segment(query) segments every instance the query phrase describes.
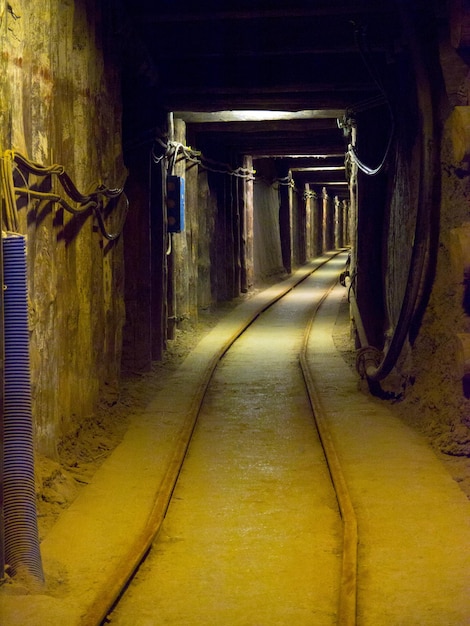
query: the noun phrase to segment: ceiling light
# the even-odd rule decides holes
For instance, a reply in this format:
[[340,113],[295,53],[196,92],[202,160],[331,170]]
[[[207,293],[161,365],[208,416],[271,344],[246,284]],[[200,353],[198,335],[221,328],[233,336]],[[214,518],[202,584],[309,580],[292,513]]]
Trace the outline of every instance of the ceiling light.
[[342,116],[344,112],[342,109],[316,109],[312,110],[289,111],[267,110],[231,110],[208,112],[175,111],[173,114],[175,118],[183,119],[187,123],[235,122],[272,121],[303,119],[324,119],[337,118]]

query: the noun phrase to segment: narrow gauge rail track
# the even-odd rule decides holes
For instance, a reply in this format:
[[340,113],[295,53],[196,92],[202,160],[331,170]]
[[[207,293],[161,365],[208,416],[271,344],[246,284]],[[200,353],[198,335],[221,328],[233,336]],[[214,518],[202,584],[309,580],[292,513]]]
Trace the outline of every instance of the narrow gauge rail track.
[[[302,321],[304,330],[296,360],[299,360],[327,466],[327,473],[331,476],[342,522],[342,537],[339,541],[342,547],[342,561],[338,569],[338,582],[333,590],[324,590],[323,594],[332,593],[335,597],[333,602],[335,606],[331,614],[331,622],[346,626],[353,626],[356,621],[356,560],[357,532],[356,521],[340,466],[318,403],[314,380],[309,370],[306,349],[311,323],[316,312],[332,287],[336,284],[339,273],[344,268],[345,254],[339,253],[320,263],[278,292],[272,300],[264,303],[248,322],[244,323],[213,357],[203,376],[167,470],[154,505],[145,533],[135,541],[135,549],[116,572],[116,576],[85,617],[83,624],[113,623],[120,624],[130,623],[119,619],[119,610],[109,616],[110,607],[116,608],[118,601],[133,575],[149,551],[152,544],[158,537],[173,496],[179,500],[187,498],[178,494],[179,479],[185,481],[185,463],[191,455],[191,440],[197,431],[198,419],[216,369],[233,344],[257,318],[302,283],[303,297],[309,299],[307,307],[303,305],[308,314]],[[312,624],[321,623],[313,618],[314,607],[306,607],[305,614],[312,614]],[[205,624],[218,623],[207,613]],[[281,325],[276,331],[279,336],[285,333]],[[159,623],[159,616],[154,614],[155,621],[145,623]],[[188,623],[168,620],[161,623]],[[216,438],[211,444],[214,448],[217,444]],[[268,472],[273,468],[267,467]]]

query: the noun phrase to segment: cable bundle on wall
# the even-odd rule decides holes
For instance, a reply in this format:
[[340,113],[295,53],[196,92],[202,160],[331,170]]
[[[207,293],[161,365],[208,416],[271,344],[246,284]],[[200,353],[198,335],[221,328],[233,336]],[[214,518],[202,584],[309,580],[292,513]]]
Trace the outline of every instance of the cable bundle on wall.
[[303,193],[303,199],[305,200],[310,199],[314,199],[318,198],[318,196],[317,192],[310,190],[304,190]]
[[273,179],[269,181],[263,177],[256,176],[256,170],[242,167],[234,168],[230,164],[218,162],[203,156],[201,152],[194,150],[190,147],[179,142],[171,141],[165,141],[158,137],[155,142],[160,145],[165,151],[161,154],[157,154],[155,149],[152,150],[152,159],[155,164],[159,164],[164,159],[168,159],[169,162],[168,171],[173,171],[179,153],[182,153],[182,158],[196,164],[210,172],[241,178],[250,181],[262,181],[271,186],[277,186],[277,188],[284,186],[292,188],[295,192],[299,192],[291,175],[285,177]]
[[362,58],[364,64],[377,87],[379,92],[376,96],[354,105],[342,121],[338,121],[338,125],[345,130],[351,130],[354,125],[354,113],[367,110],[376,106],[386,105],[390,118],[390,128],[385,151],[381,160],[377,166],[371,167],[363,162],[359,156],[355,142],[355,133],[352,132],[353,137],[348,146],[347,157],[365,174],[369,176],[374,176],[380,173],[386,165],[390,152],[395,132],[395,123],[393,110],[389,100],[388,95],[377,72],[369,61],[367,51],[365,47],[365,36],[364,29],[356,26],[355,31],[355,39],[358,50]]
[[[77,188],[62,165],[43,166],[31,161],[17,152],[8,149],[0,160],[0,176],[5,198],[4,219],[4,230],[17,233],[19,229],[16,202],[16,196],[21,196],[54,202],[58,204],[68,212],[74,215],[82,214],[92,210],[97,218],[100,229],[104,237],[111,241],[117,239],[121,234],[128,211],[128,201],[123,188],[110,188],[102,184],[97,185],[89,194],[82,194]],[[79,206],[74,206],[71,202],[61,195],[50,192],[41,192],[27,187],[15,187],[13,176],[13,163],[19,165],[29,173],[41,177],[56,176],[69,199]],[[110,203],[122,198],[124,203],[119,226],[113,234],[106,227],[104,213]]]
[[178,154],[181,153],[183,158],[198,165],[211,172],[242,178],[249,180],[254,180],[255,170],[248,168],[241,168],[243,167],[233,168],[228,164],[215,161],[203,156],[201,152],[184,145],[180,142],[170,141],[166,142],[157,137],[156,141],[164,150],[163,154],[157,156],[154,149],[152,152],[152,159],[157,164],[165,158],[169,159],[170,165],[169,170],[171,172],[176,161]]

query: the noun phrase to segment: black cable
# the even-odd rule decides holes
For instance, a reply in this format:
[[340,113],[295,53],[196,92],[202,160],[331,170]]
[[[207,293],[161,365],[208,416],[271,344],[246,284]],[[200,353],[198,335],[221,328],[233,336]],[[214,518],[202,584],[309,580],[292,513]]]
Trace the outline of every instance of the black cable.
[[154,147],[151,152],[153,161],[157,164],[166,157],[169,161],[169,171],[172,171],[178,153],[182,152],[184,158],[189,161],[193,162],[210,172],[242,178],[249,180],[254,180],[255,171],[251,169],[241,167],[234,169],[228,164],[215,161],[203,156],[201,152],[193,150],[179,142],[169,142],[165,143],[160,137],[154,140],[163,147],[165,151],[163,155],[157,156]]
[[416,94],[421,124],[421,149],[420,172],[415,231],[407,282],[399,317],[385,355],[378,366],[366,370],[367,378],[373,382],[382,380],[391,372],[397,361],[418,311],[422,306],[422,299],[425,285],[429,282],[433,269],[429,260],[428,252],[431,245],[434,216],[438,196],[436,189],[438,178],[439,157],[438,142],[434,139],[437,133],[436,120],[434,114],[434,103],[427,66],[422,53],[422,45],[416,26],[410,16],[409,7],[405,6],[406,0],[399,0],[401,18],[410,48],[412,63],[415,74]]
[[[390,130],[388,139],[383,157],[376,167],[371,167],[365,164],[358,155],[356,148],[353,144],[349,144],[348,149],[348,154],[360,170],[367,175],[374,176],[381,172],[388,158],[395,132],[395,123],[393,110],[388,96],[380,78],[372,64],[370,63],[364,46],[363,41],[367,41],[364,28],[356,26],[354,33],[356,43],[359,53],[368,72],[380,92],[380,96],[377,96],[370,101],[375,105],[384,102],[387,106],[390,117]],[[364,104],[363,102],[360,107],[363,111]]]
[[[6,183],[10,189],[13,198],[15,194],[22,196],[55,202],[68,212],[74,215],[79,215],[91,210],[95,214],[102,234],[107,240],[112,241],[116,240],[122,232],[129,208],[129,202],[123,188],[111,188],[99,183],[89,194],[83,194],[79,191],[62,165],[43,166],[28,159],[19,153],[12,151],[7,151],[2,161],[2,166],[6,167],[13,161],[20,165],[28,172],[37,176],[44,177],[56,175],[64,190],[71,199],[80,206],[74,206],[60,195],[52,192],[42,192],[27,188],[15,187],[11,176],[7,176]],[[108,230],[105,223],[103,200],[105,198],[111,201],[124,198],[124,209],[120,217],[118,229],[113,233]],[[14,214],[10,219],[13,226],[17,225],[17,220]],[[26,179],[18,168],[23,179],[26,185]]]

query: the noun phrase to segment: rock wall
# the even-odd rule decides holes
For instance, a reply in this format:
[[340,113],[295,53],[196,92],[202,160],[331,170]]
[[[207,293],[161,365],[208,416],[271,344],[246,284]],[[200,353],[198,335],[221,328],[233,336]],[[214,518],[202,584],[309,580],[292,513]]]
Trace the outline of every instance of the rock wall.
[[[108,13],[103,20],[100,2],[74,0],[0,0],[0,34],[2,54],[0,60],[0,149],[16,150],[41,165],[62,164],[82,194],[98,183],[114,188],[123,185],[126,174],[121,155],[121,127],[120,84],[114,34],[108,30],[113,22]],[[19,231],[27,236],[28,272],[31,331],[31,372],[36,443],[39,451],[54,458],[58,440],[77,429],[84,420],[92,415],[99,399],[112,400],[116,394],[120,367],[121,331],[124,319],[122,241],[110,242],[103,237],[91,211],[75,217],[55,203],[30,199],[18,203]],[[64,195],[62,187],[54,177],[38,178],[20,171],[14,166],[15,185],[40,186]],[[109,217],[109,230],[117,229],[121,205]],[[111,4],[106,2],[106,12],[113,11]]]
[[211,192],[208,183],[207,170],[200,169],[198,174],[197,189],[198,195],[197,199],[199,232],[197,265],[198,263],[198,296],[197,300],[199,308],[209,309],[214,300],[213,295],[213,275],[215,271],[212,263],[211,244],[214,236],[216,211],[216,201],[215,194]]
[[254,199],[253,203],[254,209],[253,231],[254,249],[254,269],[255,281],[261,281],[271,276],[282,273],[284,269],[282,257],[279,224],[279,191],[276,185],[268,185],[262,181],[256,181],[254,185]]
[[[442,33],[440,60],[437,54],[437,39],[423,30],[419,54],[426,62],[413,65],[412,56],[404,58],[394,77],[395,88],[391,94],[392,109],[395,113],[394,142],[389,159],[388,178],[380,185],[380,173],[371,183],[359,178],[359,217],[356,221],[357,249],[357,281],[367,304],[367,288],[371,295],[369,307],[363,306],[367,314],[379,299],[383,304],[383,312],[377,308],[372,318],[383,322],[376,334],[383,338],[385,352],[392,343],[392,336],[401,319],[408,319],[407,334],[400,354],[390,375],[381,382],[382,388],[393,396],[393,407],[403,419],[425,433],[439,450],[449,455],[470,456],[470,405],[467,373],[470,366],[469,315],[466,306],[467,290],[468,246],[470,230],[468,204],[470,195],[468,145],[466,111],[455,111],[455,104],[468,75],[468,68],[448,43],[448,31]],[[412,315],[402,305],[416,276],[421,278]],[[377,126],[369,128],[372,149]],[[422,258],[424,272],[415,261]],[[377,162],[377,155],[372,153],[371,162]],[[360,183],[367,185],[365,195]],[[385,115],[383,129],[388,128]]]
[[432,437],[437,447],[446,454],[460,456],[470,456],[470,401],[466,392],[465,374],[467,370],[468,350],[465,340],[470,331],[469,315],[465,308],[466,278],[465,274],[466,268],[465,260],[468,256],[468,236],[464,234],[469,231],[468,208],[470,189],[468,178],[456,176],[456,170],[462,165],[455,160],[450,139],[452,120],[446,122],[441,155],[442,190],[440,206],[440,233],[435,280],[419,334],[407,359],[412,385],[407,388],[404,401],[397,406],[404,419],[411,422],[421,430]]

